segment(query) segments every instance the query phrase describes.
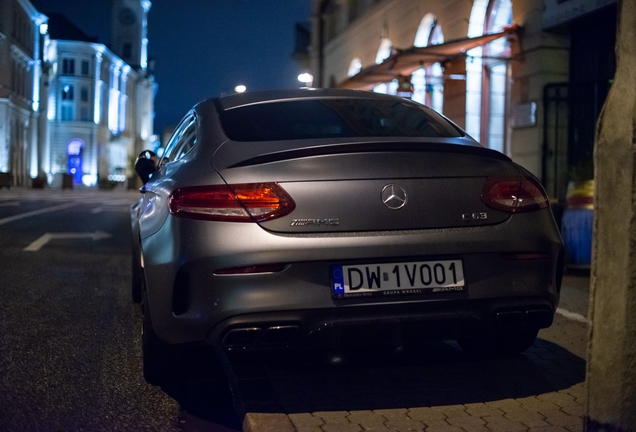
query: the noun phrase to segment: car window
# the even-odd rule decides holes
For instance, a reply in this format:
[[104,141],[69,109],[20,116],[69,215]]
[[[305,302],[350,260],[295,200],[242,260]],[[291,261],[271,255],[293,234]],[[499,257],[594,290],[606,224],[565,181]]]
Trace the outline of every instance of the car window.
[[175,132],[168,143],[162,159],[161,164],[181,159],[186,154],[193,148],[196,143],[196,122],[194,116],[188,116],[180,125]]
[[374,137],[459,137],[465,135],[457,127],[435,112],[417,104],[405,101],[345,98],[281,101],[243,106],[221,112],[220,117],[223,128],[229,138],[234,141],[268,141],[319,138]]

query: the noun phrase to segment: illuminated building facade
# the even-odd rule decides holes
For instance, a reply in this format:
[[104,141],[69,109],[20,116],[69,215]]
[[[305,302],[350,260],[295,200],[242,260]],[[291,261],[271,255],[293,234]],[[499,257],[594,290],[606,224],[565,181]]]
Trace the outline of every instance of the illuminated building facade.
[[575,180],[577,168],[591,166],[595,123],[610,85],[615,66],[614,43],[617,10],[615,1],[572,0],[313,0],[311,58],[311,69],[316,86],[360,89],[400,95],[404,81],[412,87],[406,93],[413,99],[441,112],[462,127],[483,145],[506,154],[542,179],[554,203],[564,204],[568,182]]
[[117,0],[113,7],[113,38],[116,42],[113,51],[83,34],[62,16],[50,15],[50,41],[45,48],[44,59],[50,67],[49,74],[47,115],[49,122],[49,140],[45,147],[44,168],[51,182],[55,182],[56,174],[62,173],[72,175],[75,183],[93,186],[99,183],[123,181],[132,175],[130,161],[142,150],[152,147],[155,84],[152,75],[148,72],[146,26],[150,1]]
[[0,173],[10,173],[14,185],[30,186],[34,178],[46,179],[50,184],[59,185],[63,174],[70,174],[75,183],[90,186],[112,184],[132,177],[131,160],[143,150],[153,147],[153,120],[156,85],[148,64],[147,15],[152,3],[146,0],[117,0],[113,1],[112,50],[88,36],[63,16],[55,14],[42,15],[26,0],[0,1]]
[[37,176],[39,150],[38,145],[46,125],[40,119],[41,106],[40,102],[42,95],[40,86],[42,66],[40,55],[40,48],[45,37],[47,17],[39,13],[27,0],[5,0],[0,3],[0,172],[10,179],[10,183],[14,185],[28,184],[30,178]]

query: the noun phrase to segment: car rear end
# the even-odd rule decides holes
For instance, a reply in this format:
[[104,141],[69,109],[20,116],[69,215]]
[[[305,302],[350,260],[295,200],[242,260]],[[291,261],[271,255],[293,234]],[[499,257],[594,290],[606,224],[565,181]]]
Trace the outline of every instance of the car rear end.
[[[360,96],[361,104],[340,103],[339,98],[318,98],[318,104],[299,104],[296,97],[269,103],[232,98],[199,106],[202,138],[215,136],[221,129],[225,137],[205,161],[213,173],[206,181],[178,173],[162,204],[169,210],[159,230],[143,239],[144,259],[154,327],[159,336],[170,343],[201,342],[228,349],[266,349],[351,344],[400,344],[432,337],[456,339],[532,331],[549,326],[558,302],[562,262],[562,242],[539,180],[501,154],[479,146],[448,121],[427,109],[423,118],[433,125],[410,124],[394,105],[395,98]],[[375,136],[358,136],[361,118],[377,116]],[[373,112],[377,99],[384,104]]]

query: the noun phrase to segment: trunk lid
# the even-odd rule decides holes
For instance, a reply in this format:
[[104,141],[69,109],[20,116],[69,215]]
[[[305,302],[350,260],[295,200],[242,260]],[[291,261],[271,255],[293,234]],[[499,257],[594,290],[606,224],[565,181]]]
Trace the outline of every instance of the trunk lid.
[[488,176],[520,176],[518,168],[503,154],[477,146],[465,145],[465,139],[447,139],[441,140],[386,142],[353,142],[299,147],[297,143],[243,143],[227,142],[214,155],[212,163],[227,184],[266,182],[277,182],[295,201],[295,210],[286,216],[259,223],[264,229],[281,233],[330,233],[428,229],[491,225],[505,221],[511,214],[485,206],[479,197]]

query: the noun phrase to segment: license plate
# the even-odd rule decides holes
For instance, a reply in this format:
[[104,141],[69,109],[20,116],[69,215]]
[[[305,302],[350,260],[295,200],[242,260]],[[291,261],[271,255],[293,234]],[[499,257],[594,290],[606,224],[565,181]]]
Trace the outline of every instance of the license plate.
[[332,294],[338,298],[372,296],[420,294],[463,291],[465,284],[461,260],[445,260],[441,261],[430,261],[399,263],[365,264],[355,265],[331,265]]

